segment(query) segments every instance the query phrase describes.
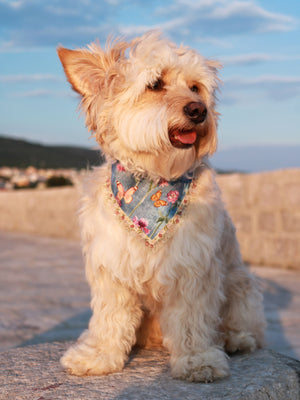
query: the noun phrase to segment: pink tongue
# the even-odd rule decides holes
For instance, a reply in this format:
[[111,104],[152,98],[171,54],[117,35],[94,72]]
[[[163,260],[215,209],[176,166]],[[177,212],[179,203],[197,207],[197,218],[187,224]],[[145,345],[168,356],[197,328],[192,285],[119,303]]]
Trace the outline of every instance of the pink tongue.
[[191,144],[195,143],[197,136],[196,132],[193,131],[189,133],[179,134],[178,132],[176,136],[179,141],[184,144]]

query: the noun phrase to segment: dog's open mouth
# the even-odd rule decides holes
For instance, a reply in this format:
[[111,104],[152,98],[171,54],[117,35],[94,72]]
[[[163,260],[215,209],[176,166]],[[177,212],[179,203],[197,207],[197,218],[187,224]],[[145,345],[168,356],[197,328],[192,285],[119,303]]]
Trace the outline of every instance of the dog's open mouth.
[[195,130],[184,130],[174,129],[169,132],[169,136],[171,144],[175,147],[178,148],[189,148],[194,145],[197,139],[197,134]]

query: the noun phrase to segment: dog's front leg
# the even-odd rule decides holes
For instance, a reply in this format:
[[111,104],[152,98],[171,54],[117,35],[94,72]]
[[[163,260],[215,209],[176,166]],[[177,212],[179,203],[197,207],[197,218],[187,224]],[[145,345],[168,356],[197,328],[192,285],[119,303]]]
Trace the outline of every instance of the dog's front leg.
[[136,295],[130,289],[111,277],[110,273],[103,269],[98,269],[100,275],[95,277],[91,283],[92,287],[92,299],[91,303],[93,314],[90,321],[88,330],[83,333],[76,344],[69,349],[61,359],[61,364],[74,375],[101,375],[119,371],[123,368],[129,352],[136,339],[135,332],[141,321],[142,313],[140,305]]
[[223,296],[221,285],[221,281],[216,270],[212,264],[212,269],[201,277],[196,277],[185,268],[185,272],[167,288],[165,295],[161,316],[161,326],[164,338],[164,344],[169,350],[171,354],[170,362],[171,366],[171,373],[174,378],[183,379],[190,381],[209,382],[215,379],[225,377],[229,375],[228,357],[218,344],[219,339],[218,334],[218,327],[220,322],[219,311]]

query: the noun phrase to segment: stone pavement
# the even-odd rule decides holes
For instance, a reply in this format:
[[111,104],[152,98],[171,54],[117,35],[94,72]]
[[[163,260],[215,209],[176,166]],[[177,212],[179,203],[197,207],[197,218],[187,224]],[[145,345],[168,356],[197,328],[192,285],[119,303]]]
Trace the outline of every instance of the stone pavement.
[[[212,385],[194,384],[172,380],[168,375],[167,352],[156,350],[152,351],[140,350],[132,355],[124,372],[106,377],[91,377],[79,378],[67,375],[60,367],[58,360],[65,348],[69,346],[68,340],[75,340],[87,325],[90,316],[89,303],[89,289],[85,281],[83,264],[79,243],[74,241],[0,232],[0,399],[14,400],[105,399],[195,399],[204,398],[208,400],[226,399],[231,400],[299,399],[299,384],[297,379],[300,363],[296,361],[277,354],[267,349],[257,352],[252,355],[231,357],[231,377]],[[261,267],[251,267],[257,275],[261,278],[265,296],[265,307],[268,323],[267,338],[269,348],[291,357],[300,359],[300,319],[299,315],[300,295],[300,272]]]
[[[82,330],[86,327],[90,316],[89,301],[89,289],[85,279],[83,263],[79,242],[75,241],[34,236],[23,234],[0,232],[0,352],[13,347],[47,342],[76,339]],[[262,267],[250,267],[261,279],[264,290],[266,315],[268,323],[267,338],[269,348],[294,358],[300,359],[300,271],[295,271]]]

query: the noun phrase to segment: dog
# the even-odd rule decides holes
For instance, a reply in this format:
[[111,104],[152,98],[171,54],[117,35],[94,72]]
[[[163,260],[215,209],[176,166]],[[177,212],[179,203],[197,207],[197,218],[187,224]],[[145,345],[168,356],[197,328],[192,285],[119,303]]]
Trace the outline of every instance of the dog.
[[159,32],[151,31],[127,43],[124,39],[109,40],[103,50],[98,41],[83,49],[71,50],[58,46],[58,54],[71,87],[82,96],[80,106],[86,117],[86,126],[96,139],[107,160],[103,166],[94,169],[84,183],[79,215],[87,279],[91,288],[91,306],[93,313],[87,329],[61,359],[62,366],[75,375],[103,375],[122,370],[133,345],[149,347],[163,345],[170,354],[170,370],[173,378],[199,382],[209,382],[230,375],[228,352],[251,352],[263,346],[265,325],[262,296],[258,283],[243,264],[233,224],[224,207],[214,173],[207,158],[215,152],[217,144],[217,129],[216,92],[219,86],[218,70],[222,66],[216,61],[206,59],[197,52],[182,45],[178,47]]

